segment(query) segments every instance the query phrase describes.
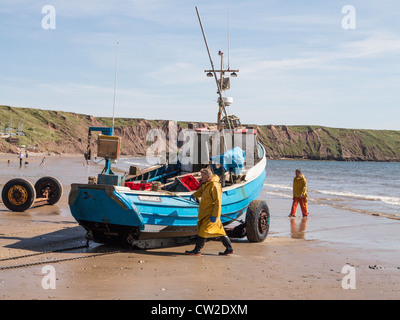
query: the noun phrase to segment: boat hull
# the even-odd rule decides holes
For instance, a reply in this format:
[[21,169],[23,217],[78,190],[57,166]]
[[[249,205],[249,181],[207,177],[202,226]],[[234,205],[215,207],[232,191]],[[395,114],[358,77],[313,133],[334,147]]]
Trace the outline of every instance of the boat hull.
[[[138,227],[142,229],[145,224],[171,226],[193,226],[197,225],[198,209],[197,203],[190,201],[191,192],[182,192],[175,195],[163,192],[145,191],[134,191],[124,187],[104,185],[72,184],[69,202],[72,215],[78,221],[88,221]],[[258,177],[252,181],[224,189],[222,197],[221,220],[223,224],[237,218],[245,212],[250,202],[256,199],[261,191],[266,173],[264,169]]]

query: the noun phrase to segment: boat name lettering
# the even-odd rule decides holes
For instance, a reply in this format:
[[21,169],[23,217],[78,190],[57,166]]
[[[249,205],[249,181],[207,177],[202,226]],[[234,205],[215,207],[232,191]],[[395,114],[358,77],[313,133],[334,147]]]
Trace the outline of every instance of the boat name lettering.
[[137,197],[139,198],[138,199],[142,201],[158,202],[162,202],[161,198],[157,196],[151,196],[141,195]]

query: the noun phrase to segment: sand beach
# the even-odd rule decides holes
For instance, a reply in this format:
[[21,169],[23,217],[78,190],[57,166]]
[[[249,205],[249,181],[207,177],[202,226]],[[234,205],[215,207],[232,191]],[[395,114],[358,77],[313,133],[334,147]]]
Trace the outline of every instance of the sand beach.
[[[69,211],[67,200],[71,182],[87,182],[87,177],[96,175],[103,167],[94,164],[86,166],[81,156],[46,156],[46,165],[39,166],[43,155],[30,155],[26,166],[20,168],[16,154],[1,154],[0,158],[1,188],[10,179],[18,177],[34,182],[43,176],[54,176],[60,180],[65,191],[57,205],[34,207],[23,213],[11,212],[0,202],[0,260],[0,300],[80,300],[84,299],[183,300],[257,300],[280,299],[303,300],[335,299],[339,300],[358,299],[400,299],[400,263],[397,238],[400,221],[380,216],[352,214],[310,200],[310,215],[307,219],[286,217],[291,203],[289,199],[261,192],[260,198],[265,198],[271,211],[271,224],[269,236],[263,243],[249,243],[245,238],[234,242],[235,255],[225,257],[217,256],[223,248],[221,242],[207,241],[201,257],[187,256],[183,253],[194,245],[143,250],[120,247],[113,247],[90,243],[88,248],[79,248],[62,252],[44,253],[62,248],[85,245],[85,230],[76,223]],[[55,288],[46,288],[45,278],[51,265],[56,276]],[[12,261],[7,258],[29,255]],[[349,280],[349,270],[353,270],[353,278]],[[347,284],[355,285],[351,289]]]

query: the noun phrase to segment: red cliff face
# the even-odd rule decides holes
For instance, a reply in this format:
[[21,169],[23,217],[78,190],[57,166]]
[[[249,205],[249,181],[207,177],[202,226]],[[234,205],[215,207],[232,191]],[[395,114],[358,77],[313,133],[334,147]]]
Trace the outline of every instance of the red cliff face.
[[273,158],[310,159],[319,160],[340,160],[363,161],[400,161],[399,153],[400,149],[400,131],[340,129],[314,126],[259,126],[258,129],[259,136],[265,147],[269,156]]

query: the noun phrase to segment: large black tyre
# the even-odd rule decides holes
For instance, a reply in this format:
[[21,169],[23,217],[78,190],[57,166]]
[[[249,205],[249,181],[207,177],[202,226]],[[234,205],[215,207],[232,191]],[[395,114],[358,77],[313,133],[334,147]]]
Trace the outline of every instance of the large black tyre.
[[246,231],[247,237],[250,242],[261,242],[265,240],[267,236],[269,230],[270,220],[270,216],[269,209],[265,201],[257,200],[253,200],[250,204],[247,210],[245,223],[246,227]]
[[60,199],[62,195],[63,191],[62,185],[59,180],[53,177],[49,176],[47,176],[40,178],[34,185],[37,197],[39,198],[46,197],[48,198],[48,204],[52,205],[58,202]]
[[28,181],[20,178],[16,178],[8,181],[4,186],[2,190],[2,200],[4,204],[9,210],[18,212],[22,212],[30,208],[34,202],[36,198],[36,193],[34,188],[32,184]]

